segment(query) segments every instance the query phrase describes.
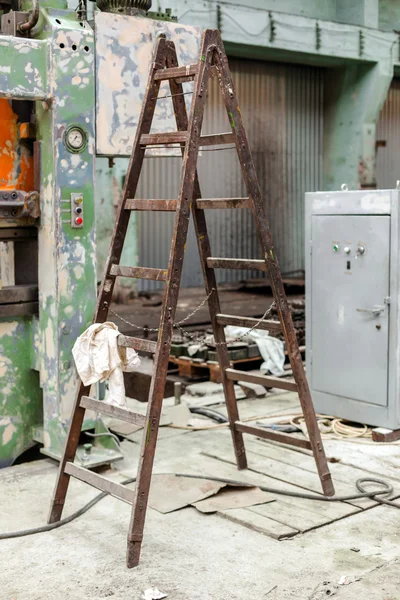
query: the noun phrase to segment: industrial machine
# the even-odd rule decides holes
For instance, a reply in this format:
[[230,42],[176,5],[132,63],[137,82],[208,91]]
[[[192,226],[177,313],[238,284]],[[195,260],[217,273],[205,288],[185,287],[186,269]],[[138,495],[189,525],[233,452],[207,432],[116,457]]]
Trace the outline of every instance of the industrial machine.
[[[22,0],[0,0],[0,343],[0,467],[9,465],[35,442],[40,442],[44,453],[57,459],[61,455],[77,383],[71,350],[76,339],[92,321],[96,298],[96,224],[95,220],[96,164],[98,157],[125,157],[130,155],[154,46],[159,32],[171,39],[179,38],[180,61],[185,64],[196,60],[201,33],[195,28],[177,24],[170,14],[150,14],[151,0],[99,0],[92,19],[88,22],[85,1],[81,0],[76,12],[68,9],[65,0]],[[122,457],[114,439],[107,434],[83,440],[77,456],[89,467]],[[101,420],[89,411],[83,430],[108,433]],[[154,125],[153,131],[164,131],[172,127],[172,105]]]
[[347,191],[306,193],[306,314],[307,374],[316,411],[359,422],[396,429],[400,428],[399,349],[399,308],[398,304],[399,286],[399,208],[400,192],[396,190],[377,191]]

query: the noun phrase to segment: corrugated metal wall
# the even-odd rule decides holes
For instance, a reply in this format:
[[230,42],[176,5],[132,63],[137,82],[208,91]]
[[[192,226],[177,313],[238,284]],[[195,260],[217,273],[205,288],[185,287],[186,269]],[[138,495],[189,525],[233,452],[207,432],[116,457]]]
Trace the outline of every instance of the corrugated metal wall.
[[[229,59],[242,113],[258,175],[282,271],[290,272],[304,269],[304,192],[321,189],[322,162],[322,110],[323,90],[322,73],[318,68],[235,59]],[[206,212],[210,235],[213,256],[249,258],[261,257],[250,210],[236,210],[210,210]],[[246,195],[235,150],[218,150],[214,152],[203,150],[199,160],[199,176],[203,198],[242,197]],[[173,215],[166,213],[139,213],[139,265],[162,268],[167,266],[172,229]],[[180,175],[181,159],[176,157],[147,158],[137,197],[173,199],[177,197]],[[230,130],[217,83],[212,81],[203,126],[203,133],[223,132]],[[191,229],[186,252],[182,285],[186,287],[203,285],[196,243]],[[260,276],[259,272],[227,271],[218,271],[219,282],[236,281]],[[156,282],[142,281],[142,289],[153,289],[159,286]]]
[[396,181],[400,179],[400,78],[394,78],[378,122],[376,136],[377,141],[384,141],[387,145],[384,147],[378,145],[377,154],[377,187],[381,189],[392,189],[396,187]]

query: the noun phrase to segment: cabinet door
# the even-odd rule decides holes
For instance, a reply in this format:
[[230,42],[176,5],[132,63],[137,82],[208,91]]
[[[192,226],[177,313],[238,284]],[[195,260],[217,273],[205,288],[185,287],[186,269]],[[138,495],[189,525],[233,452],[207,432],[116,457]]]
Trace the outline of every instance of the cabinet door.
[[386,299],[390,296],[389,283],[390,216],[317,215],[312,217],[312,286],[311,293],[312,309],[311,313],[312,357],[312,388],[319,391],[378,405],[387,405],[389,307]]

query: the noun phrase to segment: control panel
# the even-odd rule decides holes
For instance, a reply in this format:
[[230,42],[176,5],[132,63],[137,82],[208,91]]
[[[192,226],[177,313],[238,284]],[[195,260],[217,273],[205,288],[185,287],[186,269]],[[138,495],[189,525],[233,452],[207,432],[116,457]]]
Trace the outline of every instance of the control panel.
[[346,241],[346,240],[342,243],[336,240],[332,240],[332,250],[333,254],[344,255],[345,263],[345,270],[350,273],[352,269],[352,259],[356,260],[364,255],[366,251],[366,247],[364,242],[360,242],[354,243],[351,241]]
[[62,213],[66,213],[70,214],[70,219],[66,220],[63,219],[62,223],[68,223],[73,228],[82,228],[84,224],[84,199],[82,193],[70,193],[70,199],[62,200],[63,204],[68,203],[69,207],[62,208]]

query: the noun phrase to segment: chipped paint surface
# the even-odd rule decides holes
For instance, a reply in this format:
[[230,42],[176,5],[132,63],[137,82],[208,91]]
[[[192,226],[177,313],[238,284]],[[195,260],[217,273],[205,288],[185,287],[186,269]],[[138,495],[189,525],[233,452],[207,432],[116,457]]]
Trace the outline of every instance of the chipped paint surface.
[[18,116],[13,112],[9,100],[0,98],[0,189],[16,189],[30,191],[33,189],[33,161],[30,153],[26,146],[19,144]]
[[[140,113],[149,70],[157,37],[161,33],[165,33],[167,38],[173,40],[176,44],[179,64],[184,65],[197,62],[201,30],[191,26],[117,14],[95,12],[96,43],[96,85],[98,90],[96,99],[97,153],[104,155],[126,156],[130,155]],[[159,132],[175,130],[176,126],[170,98],[163,100],[159,100],[152,126],[152,132]],[[168,82],[162,82],[159,96],[170,94]],[[184,97],[189,109],[190,95]]]
[[48,58],[49,48],[46,40],[23,39],[6,36],[0,36],[0,97],[7,98],[41,100],[46,99],[49,95],[47,72]]
[[[28,40],[0,37],[0,66],[15,65],[10,75],[0,70],[0,97],[42,98],[51,94],[51,102],[37,102],[37,139],[42,142],[41,171],[41,217],[39,229],[39,318],[19,318],[14,321],[0,320],[0,380],[7,382],[0,390],[0,467],[9,464],[32,443],[32,428],[43,429],[41,436],[46,450],[54,455],[61,454],[76,388],[76,379],[71,350],[76,339],[92,320],[96,295],[95,231],[94,214],[94,109],[95,103],[94,80],[94,43],[92,29],[79,25],[74,12],[50,9],[41,11],[44,26],[40,34],[43,40]],[[71,229],[70,220],[61,210],[70,204],[62,204],[74,192],[81,192],[84,198],[84,226],[80,229]],[[65,129],[72,124],[83,127],[87,138],[87,145],[81,154],[70,153],[64,142]]]
[[[40,311],[38,340],[40,356],[40,378],[43,391],[43,406],[44,444],[47,451],[59,454],[63,444],[67,425],[71,413],[77,382],[71,351],[74,342],[92,320],[96,297],[94,195],[94,46],[93,33],[90,27],[81,28],[73,13],[48,9],[47,25],[50,30],[52,50],[51,77],[51,87],[53,98],[51,111],[38,105],[39,136],[43,143],[43,149],[41,182],[42,224],[39,230],[39,295]],[[70,224],[70,215],[61,212],[62,208],[70,207],[70,203],[62,203],[74,192],[83,193],[84,226],[80,229],[73,229]],[[80,126],[87,136],[87,147],[79,154],[70,153],[65,144],[64,135],[67,127],[72,124]],[[62,24],[56,23],[56,17]]]
[[31,369],[32,348],[31,337],[31,318],[19,318],[15,320],[8,319],[0,321],[0,379],[1,383],[0,402],[0,468],[10,465],[18,456],[32,445],[32,426],[40,425],[42,412],[42,396],[37,373]]

